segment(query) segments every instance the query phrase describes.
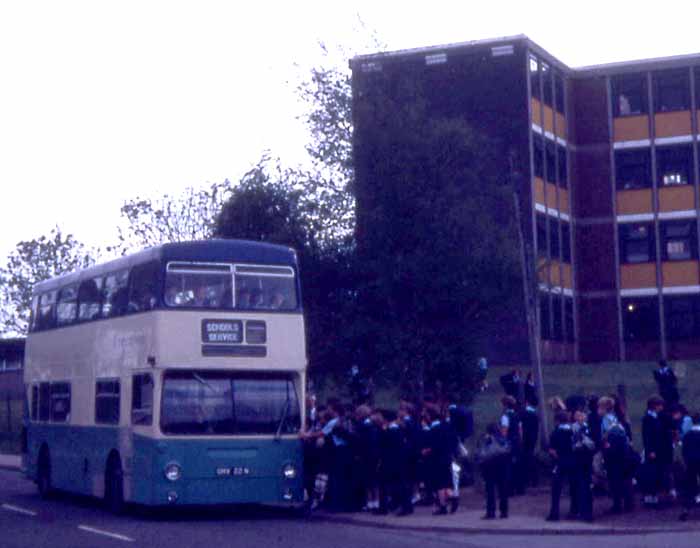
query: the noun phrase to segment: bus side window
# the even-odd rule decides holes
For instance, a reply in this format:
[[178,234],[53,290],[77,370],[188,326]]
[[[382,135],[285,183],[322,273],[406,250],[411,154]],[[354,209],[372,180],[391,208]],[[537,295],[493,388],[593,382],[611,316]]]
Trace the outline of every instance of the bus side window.
[[50,387],[49,383],[41,383],[39,387],[39,421],[48,421],[50,416]]
[[69,325],[76,321],[77,313],[77,307],[78,285],[72,285],[62,288],[59,293],[57,308],[57,325],[58,327]]
[[50,399],[51,403],[50,408],[50,420],[53,422],[70,422],[71,400],[71,387],[70,383],[54,383],[50,385]]
[[31,390],[31,412],[30,416],[32,421],[37,421],[39,417],[39,389],[38,385],[32,385]]
[[39,305],[39,309],[37,327],[40,330],[50,329],[55,327],[56,295],[56,291],[50,291],[40,296]]
[[159,283],[159,275],[161,267],[160,262],[152,262],[133,267],[131,271],[129,286],[129,301],[128,306],[130,312],[138,312],[151,310],[156,308]]
[[150,374],[133,375],[132,384],[132,395],[131,418],[132,425],[152,425],[153,411],[153,381]]
[[128,270],[125,270],[109,275],[105,278],[103,295],[104,297],[102,311],[102,317],[114,317],[123,315],[127,313],[128,297]]
[[120,381],[115,379],[113,380],[96,381],[95,421],[97,424],[118,424],[120,416]]
[[103,279],[99,277],[92,279],[84,280],[80,285],[78,292],[78,315],[79,321],[87,321],[99,318],[102,301],[102,293]]

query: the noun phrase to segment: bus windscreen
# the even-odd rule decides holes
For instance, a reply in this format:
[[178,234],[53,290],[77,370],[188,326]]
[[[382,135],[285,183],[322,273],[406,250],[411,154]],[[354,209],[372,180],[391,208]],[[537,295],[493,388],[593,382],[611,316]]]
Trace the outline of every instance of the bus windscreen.
[[294,379],[290,374],[279,375],[257,374],[234,372],[183,371],[167,373],[164,378],[161,417],[161,429],[163,433],[173,435],[261,435],[298,433],[300,429],[300,408]]

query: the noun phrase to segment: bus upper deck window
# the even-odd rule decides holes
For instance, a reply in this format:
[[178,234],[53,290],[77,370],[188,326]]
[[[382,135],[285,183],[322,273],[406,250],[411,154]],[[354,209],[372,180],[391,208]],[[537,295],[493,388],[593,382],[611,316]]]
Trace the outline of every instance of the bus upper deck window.
[[164,299],[166,306],[172,307],[195,308],[223,308],[230,309],[232,305],[232,281],[231,266],[222,264],[182,263],[170,263],[167,270]]
[[84,280],[80,285],[78,292],[78,317],[80,321],[86,321],[99,318],[102,301],[102,295],[103,279],[99,277],[92,279]]
[[40,296],[37,323],[37,328],[40,330],[49,329],[56,326],[55,325],[56,299],[57,293],[56,291],[50,291]]
[[77,309],[78,285],[71,285],[63,288],[59,292],[57,308],[56,320],[58,327],[68,325],[75,322],[77,315]]
[[236,265],[235,269],[236,277],[235,283],[236,289],[236,308],[242,310],[295,310],[298,306],[294,273],[292,267],[268,266]]
[[109,275],[105,278],[103,293],[102,317],[113,317],[122,315],[127,312],[128,298],[128,269]]

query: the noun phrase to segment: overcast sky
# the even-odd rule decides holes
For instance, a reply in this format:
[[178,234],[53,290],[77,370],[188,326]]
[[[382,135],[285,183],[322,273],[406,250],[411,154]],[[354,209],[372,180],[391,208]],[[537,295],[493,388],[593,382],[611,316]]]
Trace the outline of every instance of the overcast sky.
[[225,179],[236,180],[268,150],[290,164],[303,160],[304,128],[296,118],[304,111],[295,96],[296,83],[320,58],[318,40],[345,47],[351,53],[366,53],[371,40],[358,22],[358,18],[392,50],[524,33],[570,66],[700,52],[700,2],[677,0],[668,3],[620,0],[608,1],[404,1],[358,0],[354,2],[190,1],[16,1],[0,1],[0,263],[16,242],[46,233],[56,224],[93,246],[114,243],[121,203],[137,196],[154,196]]

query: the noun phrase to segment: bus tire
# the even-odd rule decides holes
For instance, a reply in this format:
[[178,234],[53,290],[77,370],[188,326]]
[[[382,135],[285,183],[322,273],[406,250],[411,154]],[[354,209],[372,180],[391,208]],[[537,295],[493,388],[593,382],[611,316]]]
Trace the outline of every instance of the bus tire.
[[120,515],[124,513],[125,508],[123,484],[123,472],[121,464],[121,460],[117,453],[111,453],[108,459],[105,474],[105,498],[104,500],[107,510],[116,515]]
[[40,451],[38,462],[37,478],[36,482],[40,497],[45,500],[49,499],[51,497],[53,490],[51,480],[51,463],[50,454],[47,446],[43,445]]

